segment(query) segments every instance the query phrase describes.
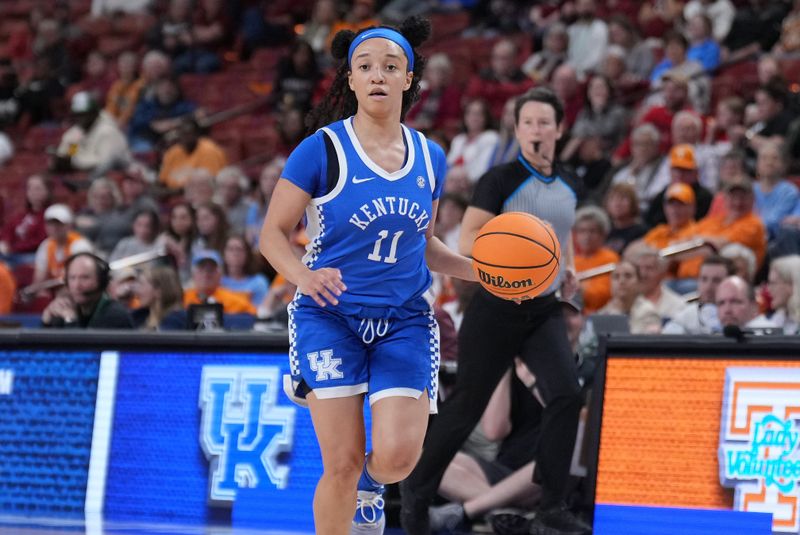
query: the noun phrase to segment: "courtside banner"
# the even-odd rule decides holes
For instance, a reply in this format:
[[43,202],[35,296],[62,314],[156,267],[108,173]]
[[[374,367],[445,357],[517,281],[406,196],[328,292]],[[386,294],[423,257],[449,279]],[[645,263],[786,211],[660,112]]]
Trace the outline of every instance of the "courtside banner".
[[769,339],[740,344],[709,340],[700,345],[688,342],[684,350],[671,352],[667,346],[634,354],[630,344],[616,353],[610,340],[604,372],[595,495],[595,534],[625,534],[769,534],[800,533],[800,341],[785,337],[774,347],[768,347]]
[[121,525],[129,522],[154,524],[239,526],[280,531],[313,531],[313,492],[323,469],[309,411],[292,403],[283,392],[283,375],[290,372],[285,339],[249,337],[156,336],[152,334],[54,337],[38,333],[0,355],[0,516],[99,518]]

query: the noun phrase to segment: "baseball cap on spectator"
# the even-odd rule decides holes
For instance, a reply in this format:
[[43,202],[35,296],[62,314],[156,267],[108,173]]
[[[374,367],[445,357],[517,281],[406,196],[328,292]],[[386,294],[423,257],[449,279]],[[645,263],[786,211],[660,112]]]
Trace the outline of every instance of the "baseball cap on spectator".
[[196,253],[193,258],[192,263],[193,266],[196,266],[202,262],[207,261],[213,261],[218,267],[222,267],[222,259],[220,255],[217,251],[213,250],[201,250]]
[[692,188],[688,185],[684,183],[675,183],[670,185],[666,191],[665,198],[666,201],[676,200],[684,204],[695,204],[696,200],[695,194]]
[[685,144],[680,144],[672,147],[669,154],[670,162],[671,167],[690,170],[696,170],[697,166],[695,158],[694,150],[691,145]]
[[753,192],[753,185],[752,180],[748,177],[743,175],[739,175],[734,177],[723,184],[724,191],[729,192],[736,190],[739,190],[747,192]]
[[73,214],[69,207],[63,204],[54,204],[47,208],[44,213],[44,221],[57,221],[66,225],[72,224],[73,220]]
[[71,101],[70,110],[73,114],[82,114],[98,110],[98,105],[93,95],[87,91],[80,91],[73,96]]

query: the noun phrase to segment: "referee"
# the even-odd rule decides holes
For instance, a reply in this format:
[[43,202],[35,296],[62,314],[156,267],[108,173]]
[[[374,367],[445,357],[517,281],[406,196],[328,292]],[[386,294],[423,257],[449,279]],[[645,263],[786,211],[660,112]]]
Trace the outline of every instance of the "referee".
[[458,371],[454,390],[429,428],[422,455],[415,469],[401,485],[402,501],[401,523],[409,535],[426,535],[430,533],[428,508],[435,497],[445,469],[479,420],[498,382],[519,354],[536,378],[535,388],[544,404],[539,441],[534,445],[536,462],[532,478],[544,490],[530,533],[577,534],[591,533],[591,529],[567,510],[565,502],[569,472],[582,400],[574,356],[567,338],[565,321],[555,292],[560,286],[563,295],[570,297],[577,289],[570,232],[575,219],[578,184],[574,178],[559,171],[553,164],[556,145],[562,134],[563,106],[553,92],[545,88],[536,88],[519,97],[515,107],[515,132],[522,154],[515,161],[492,168],[478,182],[471,204],[464,215],[459,245],[461,253],[470,256],[474,240],[480,228],[489,220],[502,212],[521,211],[535,215],[551,224],[562,246],[562,254],[558,276],[550,287],[535,299],[517,302],[497,298],[481,288],[466,309],[459,335]]

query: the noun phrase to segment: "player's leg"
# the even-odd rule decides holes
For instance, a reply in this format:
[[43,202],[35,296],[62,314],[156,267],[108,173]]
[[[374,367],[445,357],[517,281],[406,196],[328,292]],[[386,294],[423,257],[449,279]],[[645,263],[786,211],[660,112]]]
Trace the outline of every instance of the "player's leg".
[[463,503],[464,513],[470,518],[475,518],[495,508],[513,506],[517,507],[530,508],[538,501],[542,489],[536,484],[532,482],[532,474],[535,463],[532,461],[493,485],[484,492]]
[[317,399],[313,392],[307,395],[308,403],[321,452],[323,465],[323,474],[316,488],[313,507],[316,533],[342,535],[349,534],[356,505],[356,485],[363,467],[365,450],[365,433],[363,419],[363,395],[330,399]]
[[479,496],[488,491],[491,486],[478,461],[469,455],[458,452],[446,470],[439,487],[439,494],[451,501],[463,503]]

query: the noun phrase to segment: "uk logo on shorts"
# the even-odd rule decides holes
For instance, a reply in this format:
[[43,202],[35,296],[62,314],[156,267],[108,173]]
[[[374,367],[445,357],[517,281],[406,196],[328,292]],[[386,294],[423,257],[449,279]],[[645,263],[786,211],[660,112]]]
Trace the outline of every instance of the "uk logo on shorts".
[[209,365],[203,367],[202,373],[199,404],[201,412],[200,444],[210,464],[210,500],[217,502],[233,502],[239,489],[271,484],[282,490],[289,483],[290,467],[281,462],[281,454],[290,451],[293,443],[295,420],[295,407],[277,405],[277,396],[281,387],[279,366],[229,366]]
[[342,358],[333,358],[333,350],[329,349],[316,352],[312,352],[307,354],[311,371],[316,372],[316,381],[323,381],[331,379],[340,379],[344,378],[344,374],[339,369],[342,363]]
[[766,513],[772,514],[772,533],[797,533],[800,528],[800,406],[800,369],[731,367],[726,370],[719,452],[720,481],[723,486],[735,489],[734,498],[734,509],[738,511]]

